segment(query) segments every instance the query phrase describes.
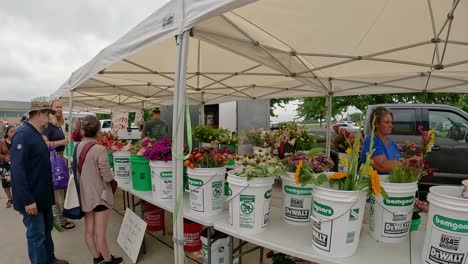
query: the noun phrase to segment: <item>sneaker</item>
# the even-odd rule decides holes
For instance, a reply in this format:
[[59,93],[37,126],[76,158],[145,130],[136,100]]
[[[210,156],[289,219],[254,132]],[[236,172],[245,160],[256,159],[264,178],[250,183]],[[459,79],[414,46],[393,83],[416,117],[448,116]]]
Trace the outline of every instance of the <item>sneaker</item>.
[[109,261],[102,260],[99,264],[121,264],[123,263],[123,259],[122,257],[118,257],[111,255],[111,260]]
[[69,264],[69,262],[65,260],[60,259],[56,259],[54,263],[55,264]]
[[97,257],[99,258],[93,258],[93,264],[98,264],[100,263],[105,259],[101,256]]

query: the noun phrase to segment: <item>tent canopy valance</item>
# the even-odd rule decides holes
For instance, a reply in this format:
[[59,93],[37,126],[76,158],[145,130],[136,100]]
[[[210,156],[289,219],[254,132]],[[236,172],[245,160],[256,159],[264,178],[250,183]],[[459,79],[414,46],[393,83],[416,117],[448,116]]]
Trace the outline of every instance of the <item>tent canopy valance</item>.
[[[204,1],[204,6],[198,6],[196,1],[177,1],[173,0],[153,14],[74,73],[70,78],[53,96],[67,99],[71,88],[74,92],[75,107],[88,110],[97,109],[138,109],[173,104],[176,44],[174,36],[185,29],[190,29],[190,39],[187,72],[187,93],[191,104],[212,104],[230,101],[251,99],[334,95],[339,96],[390,93],[427,92],[446,92],[465,93],[468,89],[468,32],[464,29],[468,22],[468,1],[438,1],[430,0],[402,1],[365,0],[356,2],[316,1],[305,0],[301,1],[264,0],[241,6],[250,1]],[[210,8],[208,2],[219,4]]]

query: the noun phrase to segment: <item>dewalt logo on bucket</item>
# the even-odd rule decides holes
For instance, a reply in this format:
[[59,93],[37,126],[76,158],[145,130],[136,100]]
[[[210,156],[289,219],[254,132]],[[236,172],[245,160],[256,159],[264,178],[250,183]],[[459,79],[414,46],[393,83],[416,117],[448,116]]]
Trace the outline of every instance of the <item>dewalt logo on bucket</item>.
[[313,207],[314,211],[324,216],[332,216],[334,212],[334,210],[330,207],[326,205],[321,204],[315,201],[314,200]]
[[456,253],[444,251],[437,248],[431,246],[430,251],[429,259],[435,262],[435,263],[444,264],[463,264],[465,254],[461,253]]
[[434,215],[433,220],[434,225],[438,227],[443,229],[461,233],[468,233],[468,221],[453,219],[446,217],[438,215]]
[[388,198],[383,200],[385,205],[390,206],[396,206],[400,207],[409,206],[413,204],[414,202],[414,196],[411,196],[407,197],[388,197]]

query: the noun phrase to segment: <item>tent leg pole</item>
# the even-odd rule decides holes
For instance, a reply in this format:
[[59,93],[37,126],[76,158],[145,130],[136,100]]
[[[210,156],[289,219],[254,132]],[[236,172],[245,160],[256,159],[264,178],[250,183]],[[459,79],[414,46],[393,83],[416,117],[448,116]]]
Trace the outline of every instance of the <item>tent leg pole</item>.
[[[189,32],[185,31],[183,34],[179,34],[177,38],[177,58],[175,82],[173,117],[173,135],[174,139],[173,143],[175,147],[175,152],[179,155],[183,154],[184,134],[185,93],[187,62]],[[183,160],[177,159],[173,159],[173,168],[174,175],[173,179],[174,203],[174,238],[174,259],[176,264],[184,264],[185,259],[185,255],[183,247],[184,242],[183,225],[183,199],[178,200],[183,196]]]
[[[73,111],[73,90],[70,91],[69,105],[68,124],[68,140],[71,141],[72,129]],[[69,142],[68,146],[68,154],[67,152],[69,166],[70,168],[71,160],[71,159],[73,151],[70,146],[72,145]]]
[[331,140],[331,127],[332,109],[332,99],[333,97],[330,93],[327,97],[327,116],[326,123],[327,121],[326,128],[327,128],[326,133],[326,152],[329,157],[330,155],[330,150],[331,144],[330,146]]

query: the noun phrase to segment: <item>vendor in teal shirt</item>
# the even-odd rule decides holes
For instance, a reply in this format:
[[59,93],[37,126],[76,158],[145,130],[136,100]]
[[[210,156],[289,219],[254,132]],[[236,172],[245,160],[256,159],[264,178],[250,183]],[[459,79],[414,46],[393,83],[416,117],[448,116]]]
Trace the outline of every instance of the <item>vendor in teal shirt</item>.
[[[391,111],[384,107],[376,107],[373,111],[370,117],[370,121],[369,123],[375,134],[374,141],[374,151],[371,157],[373,161],[373,167],[377,170],[379,174],[388,174],[400,163],[401,155],[397,144],[392,139],[388,138],[392,131],[392,127],[393,115]],[[371,135],[369,135],[365,138],[360,157],[360,162],[365,163],[367,153],[369,153],[370,147]],[[423,157],[415,156],[408,159],[421,159]],[[372,128],[372,121],[375,117],[375,124]]]

